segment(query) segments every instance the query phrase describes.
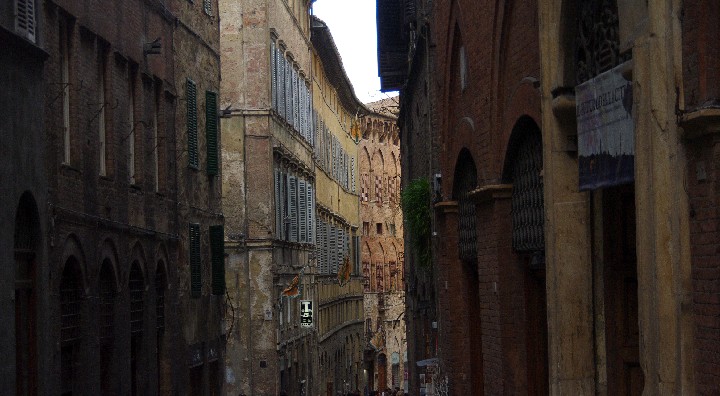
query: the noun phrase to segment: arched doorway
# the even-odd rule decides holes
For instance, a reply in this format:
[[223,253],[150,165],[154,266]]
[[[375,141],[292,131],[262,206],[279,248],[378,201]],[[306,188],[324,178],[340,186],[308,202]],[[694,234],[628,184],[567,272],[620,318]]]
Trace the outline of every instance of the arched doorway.
[[110,258],[105,258],[101,265],[99,279],[99,288],[100,346],[101,376],[101,389],[104,394],[112,394],[116,391],[113,388],[113,382],[115,378],[113,364],[114,360],[115,332],[115,309],[117,290],[117,286],[113,264]]
[[548,393],[547,311],[546,302],[544,217],[542,139],[538,125],[529,117],[523,117],[518,120],[513,129],[506,159],[504,181],[512,184],[511,212],[512,230],[512,248],[524,274],[525,337],[527,381],[528,395],[543,395]]
[[38,211],[35,201],[30,193],[25,193],[21,198],[16,212],[14,238],[15,282],[15,315],[16,375],[16,395],[37,395],[37,343],[36,308],[37,301],[36,278],[38,249],[40,245],[40,231]]
[[84,304],[84,290],[82,273],[79,260],[74,256],[70,256],[65,263],[60,285],[60,304],[61,322],[60,326],[61,352],[61,384],[60,395],[72,395],[82,389],[81,358],[83,338]]
[[135,260],[131,265],[128,286],[130,297],[130,316],[131,346],[131,396],[143,394],[139,382],[143,375],[141,357],[143,356],[144,304],[145,279],[139,261]]
[[477,186],[477,171],[474,159],[467,149],[462,149],[459,154],[454,172],[453,199],[458,202],[458,244],[460,263],[462,267],[463,281],[462,300],[467,314],[467,318],[464,324],[469,342],[468,349],[469,356],[470,378],[468,382],[475,395],[482,395],[484,391],[484,382],[482,344],[482,340],[477,330],[481,328],[480,323],[481,314],[479,296],[479,278],[477,256],[477,232],[476,203],[469,195]]

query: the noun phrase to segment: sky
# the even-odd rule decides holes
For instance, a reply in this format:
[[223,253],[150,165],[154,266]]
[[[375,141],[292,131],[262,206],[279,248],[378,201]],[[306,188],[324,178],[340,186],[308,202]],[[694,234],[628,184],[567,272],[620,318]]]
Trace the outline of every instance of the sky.
[[328,25],[336,45],[340,53],[346,73],[353,85],[355,93],[359,100],[364,103],[372,102],[396,95],[398,93],[379,93],[380,85],[377,68],[376,10],[375,5],[377,0],[316,0],[313,6],[313,13]]

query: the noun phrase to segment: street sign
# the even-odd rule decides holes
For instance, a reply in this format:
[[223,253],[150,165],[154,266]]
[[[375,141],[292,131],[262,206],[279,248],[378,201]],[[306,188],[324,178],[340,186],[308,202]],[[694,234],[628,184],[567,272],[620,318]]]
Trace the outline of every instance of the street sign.
[[312,300],[300,300],[300,325],[304,327],[312,327],[313,323],[313,317]]

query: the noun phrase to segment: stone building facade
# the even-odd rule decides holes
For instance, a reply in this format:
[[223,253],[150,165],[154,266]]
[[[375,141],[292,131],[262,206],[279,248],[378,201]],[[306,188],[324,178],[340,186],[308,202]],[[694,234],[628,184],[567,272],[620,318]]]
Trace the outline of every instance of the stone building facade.
[[[288,395],[319,394],[357,386],[362,334],[362,293],[357,261],[359,218],[357,183],[357,140],[349,135],[354,117],[366,111],[355,97],[326,26],[310,14],[310,0],[221,2],[223,81],[222,108],[226,109],[223,124],[227,144],[223,146],[223,205],[227,219],[226,243],[228,256],[227,285],[232,317],[228,318],[228,333],[226,390],[231,393],[273,395],[285,391]],[[314,321],[311,327],[301,326],[301,301],[312,301]],[[350,264],[350,274],[347,285],[338,286],[338,273],[346,257]]]
[[41,356],[51,356],[56,338],[42,325],[53,306],[51,292],[45,287],[51,274],[46,264],[48,260],[48,184],[45,166],[45,141],[44,118],[40,109],[47,89],[43,77],[47,54],[43,49],[47,35],[43,26],[43,13],[36,12],[38,4],[32,2],[6,1],[0,7],[0,39],[4,49],[0,57],[0,111],[4,120],[0,127],[0,146],[6,162],[0,174],[0,219],[4,225],[0,240],[1,255],[0,290],[7,297],[0,307],[0,315],[3,319],[0,330],[3,335],[0,348],[5,357],[0,365],[0,377],[7,392],[19,394],[41,394],[49,391],[52,382],[45,379],[56,375],[56,365]]
[[[210,262],[223,266],[222,241],[211,249],[207,229],[223,230],[218,199],[211,220],[204,222],[196,250],[181,242],[188,234],[188,223],[201,222],[182,211],[191,205],[179,192],[180,179],[190,184],[198,180],[179,165],[180,141],[186,142],[189,125],[184,110],[192,108],[180,95],[176,77],[190,53],[170,50],[201,41],[211,48],[218,43],[219,31],[211,19],[214,1],[202,6],[175,0],[166,4],[119,0],[114,7],[97,8],[92,2],[74,1],[39,2],[20,0],[6,3],[3,15],[23,19],[20,25],[16,20],[11,31],[22,28],[23,40],[13,41],[15,61],[26,62],[24,74],[35,73],[35,82],[17,90],[24,93],[18,104],[34,108],[21,100],[37,99],[44,111],[20,122],[27,113],[19,110],[14,131],[24,130],[25,137],[6,146],[34,150],[17,161],[29,174],[14,173],[6,186],[21,185],[23,192],[18,211],[14,247],[16,272],[6,278],[15,279],[16,313],[7,315],[18,320],[8,339],[14,341],[16,355],[3,374],[9,389],[14,384],[18,394],[218,394],[221,390],[220,378],[222,357],[221,316],[210,322],[203,319],[204,334],[187,338],[188,330],[198,326],[185,308],[190,307],[190,273],[194,268],[207,270],[205,294],[210,294]],[[216,56],[213,69],[194,70],[195,80],[218,91],[219,67]],[[199,117],[202,130],[219,144],[216,110],[208,111],[209,117]],[[197,311],[222,314],[222,300],[203,299]],[[217,194],[206,184],[192,187],[199,201]],[[28,84],[17,73],[12,84]],[[206,18],[200,33],[198,13]],[[198,361],[209,366],[208,370],[197,370]],[[193,346],[196,342],[202,345],[199,356]]]
[[404,387],[404,378],[406,350],[405,299],[403,224],[400,200],[400,138],[397,123],[398,97],[366,104],[373,112],[362,120],[362,139],[360,143],[360,212],[362,223],[361,252],[361,267],[363,275],[365,299],[365,362],[370,390],[383,390],[387,388]]
[[[360,195],[358,146],[360,141],[359,119],[367,114],[368,110],[357,98],[350,83],[328,26],[316,17],[312,17],[313,66],[312,70],[314,122],[314,154],[316,170],[316,197],[317,223],[316,258],[317,270],[316,282],[318,307],[317,350],[316,381],[311,393],[328,396],[359,389],[364,386],[362,371],[363,309],[362,279],[360,275]],[[342,268],[346,260],[348,268]],[[341,279],[346,269],[345,279]]]
[[[637,2],[617,0],[502,2],[433,2],[379,1],[380,70],[385,89],[401,88],[400,122],[403,139],[412,139],[416,133],[439,146],[437,162],[411,146],[402,155],[410,170],[441,177],[434,189],[433,289],[435,293],[437,349],[428,354],[410,341],[411,389],[421,388],[413,373],[420,357],[449,378],[429,388],[448,387],[451,393],[492,394],[711,394],[717,391],[717,345],[717,274],[716,246],[714,131],[717,126],[715,46],[717,7],[705,2]],[[598,137],[605,150],[601,152],[588,142],[588,114],[617,101],[627,123],[619,138]],[[606,80],[619,84],[616,90],[588,97],[588,90],[603,86]],[[417,313],[413,300],[421,293],[408,291],[408,313]],[[409,51],[410,65],[393,56]],[[406,262],[409,278],[414,270],[411,254]],[[616,165],[603,175],[599,171],[606,162]],[[488,23],[476,23],[485,16],[494,16]],[[428,108],[432,110],[425,121],[420,115]],[[408,320],[409,332],[419,322]]]

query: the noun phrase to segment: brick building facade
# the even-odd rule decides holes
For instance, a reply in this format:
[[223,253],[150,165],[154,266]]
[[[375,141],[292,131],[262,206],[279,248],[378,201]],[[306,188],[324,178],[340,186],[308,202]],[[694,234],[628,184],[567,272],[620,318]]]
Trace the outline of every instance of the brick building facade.
[[404,387],[405,354],[406,350],[405,303],[403,224],[400,206],[400,139],[396,116],[398,109],[397,98],[390,98],[367,104],[373,112],[362,120],[362,139],[360,143],[360,214],[362,222],[361,253],[361,268],[363,275],[365,299],[365,363],[368,374],[368,384],[370,390],[383,390],[387,388]]
[[[717,125],[715,47],[717,7],[705,2],[659,2],[644,4],[626,1],[445,2],[397,1],[379,1],[380,72],[385,89],[401,88],[401,125],[403,144],[418,134],[439,147],[437,161],[411,145],[403,154],[403,173],[421,171],[423,176],[443,178],[435,189],[432,288],[435,292],[437,349],[423,349],[416,320],[409,320],[410,343],[411,389],[418,389],[416,363],[429,364],[448,376],[449,393],[492,394],[712,394],[717,391],[716,349],[718,344],[716,255],[714,131]],[[590,185],[586,181],[597,168],[583,166],[588,145],[578,133],[588,133],[583,118],[589,107],[576,98],[611,75],[621,81],[623,105],[630,121],[629,146],[617,159],[614,177]],[[409,283],[408,312],[417,315],[418,291]],[[409,253],[406,265],[410,282],[418,267]],[[409,51],[410,65],[395,56]],[[425,120],[420,115],[428,108],[432,110]]]
[[[218,198],[210,221],[201,221],[181,208],[191,206],[177,188],[181,180],[192,185],[199,200],[213,195],[212,189],[192,176],[178,156],[190,125],[184,109],[192,107],[180,95],[176,78],[190,54],[172,49],[200,41],[217,45],[219,34],[210,9],[180,1],[163,4],[126,0],[101,9],[86,1],[37,2],[20,0],[7,3],[13,16],[22,17],[26,48],[14,55],[30,63],[48,56],[42,69],[37,62],[25,72],[42,72],[35,76],[37,83],[24,88],[23,100],[41,92],[43,111],[26,124],[26,143],[42,135],[42,140],[31,145],[44,160],[27,168],[29,175],[14,178],[26,185],[19,214],[16,248],[17,275],[16,295],[21,297],[14,316],[31,330],[16,340],[15,383],[19,394],[172,394],[177,393],[216,394],[220,391],[219,366],[206,371],[191,368],[212,361],[222,361],[221,316],[207,323],[201,336],[186,337],[196,318],[185,309],[191,305],[190,269],[209,269],[211,261],[223,266],[222,244],[211,250],[207,230],[222,225]],[[195,71],[195,79],[217,89],[220,69],[216,58],[214,69]],[[201,223],[203,245],[195,249],[182,242],[188,235],[188,223]],[[209,117],[199,117],[200,128],[219,143],[215,110],[208,110]],[[221,314],[222,301],[202,299],[200,311]],[[206,12],[201,33],[195,14]],[[34,42],[45,53],[38,57],[28,42]],[[39,174],[46,174],[46,184],[37,184]],[[192,344],[203,345],[197,358]],[[34,35],[30,35],[27,22],[34,22]],[[204,111],[204,99],[198,102]]]

